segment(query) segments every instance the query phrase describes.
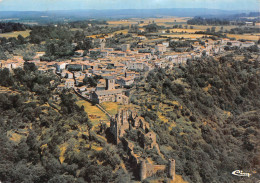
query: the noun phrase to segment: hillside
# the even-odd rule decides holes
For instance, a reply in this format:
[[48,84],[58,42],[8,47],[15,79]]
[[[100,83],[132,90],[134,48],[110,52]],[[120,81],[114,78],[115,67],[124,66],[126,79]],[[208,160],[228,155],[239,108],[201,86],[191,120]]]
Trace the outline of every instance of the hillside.
[[[122,165],[122,161],[118,154],[118,150],[112,145],[107,143],[105,138],[101,136],[102,130],[97,132],[91,129],[93,125],[90,121],[84,107],[76,104],[76,96],[68,91],[57,93],[55,87],[59,83],[59,79],[55,75],[48,73],[41,74],[31,64],[25,65],[24,69],[16,69],[11,74],[8,69],[0,70],[1,81],[0,82],[0,141],[0,182],[62,182],[66,183],[75,182],[128,182],[130,177],[126,172]],[[50,85],[51,79],[55,84]],[[90,110],[87,107],[86,111]]]
[[[131,98],[133,103],[140,106],[142,116],[149,122],[153,129],[157,134],[157,141],[160,147],[161,152],[166,158],[174,158],[176,161],[176,173],[181,175],[189,182],[253,182],[258,179],[256,172],[260,173],[259,164],[259,144],[260,132],[259,128],[260,116],[260,69],[257,61],[235,61],[232,56],[226,56],[216,60],[209,58],[200,59],[196,61],[189,62],[185,68],[181,66],[173,69],[159,69],[151,71],[147,76],[146,80],[137,84]],[[235,177],[230,173],[235,170],[242,170],[245,172],[255,173],[252,177],[248,178]]]

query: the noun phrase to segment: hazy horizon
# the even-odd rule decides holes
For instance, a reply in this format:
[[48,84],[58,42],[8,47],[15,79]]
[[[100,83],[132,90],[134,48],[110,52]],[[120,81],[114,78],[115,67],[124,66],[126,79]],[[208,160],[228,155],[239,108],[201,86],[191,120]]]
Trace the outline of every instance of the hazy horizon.
[[176,8],[204,8],[208,9],[229,10],[239,10],[256,11],[260,11],[260,2],[257,0],[250,0],[246,1],[240,0],[187,0],[141,0],[143,1],[137,0],[98,0],[94,1],[88,0],[76,0],[72,1],[68,0],[24,0],[0,0],[0,11],[42,11],[65,10],[88,10],[92,9],[96,10],[123,9],[153,9]]

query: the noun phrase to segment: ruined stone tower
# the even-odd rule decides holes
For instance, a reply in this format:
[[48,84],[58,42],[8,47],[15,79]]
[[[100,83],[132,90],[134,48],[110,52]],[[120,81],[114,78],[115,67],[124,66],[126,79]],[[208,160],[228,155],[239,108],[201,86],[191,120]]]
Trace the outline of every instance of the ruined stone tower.
[[145,160],[143,160],[141,161],[140,170],[140,179],[141,181],[145,179],[146,179],[146,170],[147,172],[146,168],[146,164]]
[[173,159],[169,159],[168,166],[168,177],[172,180],[176,179],[175,178],[175,160]]
[[110,130],[114,137],[116,144],[120,143],[119,142],[119,138],[123,136],[125,132],[126,129],[129,129],[129,124],[128,120],[129,114],[128,110],[124,109],[121,109],[117,112],[119,113],[115,115],[114,119],[111,119],[110,128]]
[[107,41],[103,40],[102,40],[100,44],[100,48],[102,52],[105,48],[105,42]]

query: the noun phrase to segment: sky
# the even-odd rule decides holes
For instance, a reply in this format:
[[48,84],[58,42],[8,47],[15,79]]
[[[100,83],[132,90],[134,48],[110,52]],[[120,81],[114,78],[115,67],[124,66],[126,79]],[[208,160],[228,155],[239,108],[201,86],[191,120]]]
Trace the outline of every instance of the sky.
[[260,11],[260,0],[0,0],[0,11],[8,11],[12,10],[17,11],[37,11],[60,10],[67,10],[90,9],[146,9],[169,8],[207,8],[211,9],[234,10],[247,10]]

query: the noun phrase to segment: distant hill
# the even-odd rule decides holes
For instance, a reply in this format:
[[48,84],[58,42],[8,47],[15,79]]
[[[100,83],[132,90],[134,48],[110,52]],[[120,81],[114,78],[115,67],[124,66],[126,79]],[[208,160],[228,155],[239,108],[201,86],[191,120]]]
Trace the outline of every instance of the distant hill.
[[243,10],[232,11],[213,9],[197,8],[193,9],[189,8],[173,8],[169,9],[123,9],[101,10],[96,10],[92,9],[84,10],[70,10],[48,11],[4,11],[0,12],[0,19],[8,19],[8,20],[12,19],[16,21],[19,19],[19,21],[28,21],[47,22],[64,21],[64,20],[68,21],[79,20],[89,18],[104,18],[108,19],[113,18],[111,19],[118,18],[127,18],[140,17],[144,18],[148,17],[169,16],[189,17],[200,16],[225,16],[242,13],[249,13],[249,11]]

